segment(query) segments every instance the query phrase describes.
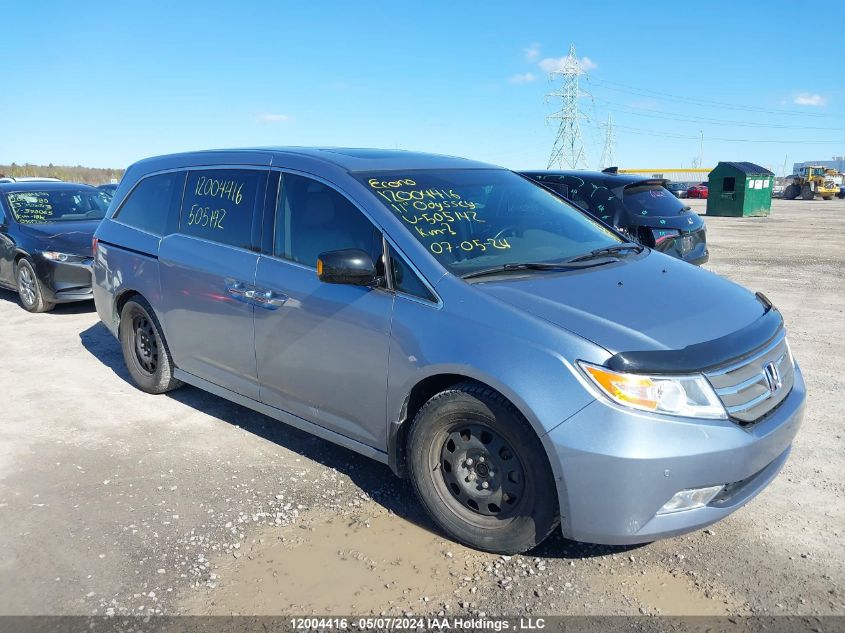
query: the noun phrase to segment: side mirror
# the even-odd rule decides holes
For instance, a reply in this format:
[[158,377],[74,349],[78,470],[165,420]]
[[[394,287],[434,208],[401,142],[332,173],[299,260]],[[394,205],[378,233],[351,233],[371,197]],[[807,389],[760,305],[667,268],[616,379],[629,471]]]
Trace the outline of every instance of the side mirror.
[[317,273],[319,280],[326,283],[364,286],[375,286],[382,282],[377,275],[374,262],[368,253],[359,249],[346,249],[321,253],[317,260]]

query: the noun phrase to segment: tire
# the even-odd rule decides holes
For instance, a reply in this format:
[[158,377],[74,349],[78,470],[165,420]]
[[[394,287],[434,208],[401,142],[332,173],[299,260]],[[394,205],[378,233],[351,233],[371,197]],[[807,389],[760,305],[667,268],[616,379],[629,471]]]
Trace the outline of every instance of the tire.
[[801,196],[803,200],[811,200],[815,197],[815,193],[809,185],[804,185],[801,190]]
[[407,449],[409,471],[414,488],[422,504],[436,524],[452,538],[474,548],[495,553],[510,554],[523,552],[539,545],[559,524],[556,486],[546,453],[532,428],[511,403],[492,389],[473,383],[462,383],[431,398],[415,416],[409,433]]
[[800,189],[797,185],[793,183],[785,187],[781,196],[785,199],[790,200],[797,198],[800,193]]
[[36,273],[31,261],[27,259],[21,259],[17,265],[15,278],[21,303],[25,310],[34,313],[38,313],[50,311],[55,307],[54,303],[49,302],[44,299],[44,295],[43,286]]
[[160,326],[150,305],[143,298],[137,297],[126,302],[121,311],[119,329],[119,337],[126,366],[135,384],[143,391],[153,394],[161,394],[182,386],[182,382],[173,377],[174,365]]

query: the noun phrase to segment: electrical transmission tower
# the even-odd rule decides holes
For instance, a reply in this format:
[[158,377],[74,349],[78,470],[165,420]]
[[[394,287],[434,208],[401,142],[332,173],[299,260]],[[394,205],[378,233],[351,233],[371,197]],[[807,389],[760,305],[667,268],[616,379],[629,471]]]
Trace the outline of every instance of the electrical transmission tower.
[[617,166],[615,154],[615,139],[614,135],[612,114],[608,114],[606,126],[606,133],[605,142],[599,166],[599,169],[615,166]]
[[549,74],[552,80],[558,77],[562,79],[560,88],[548,94],[546,98],[560,98],[562,101],[560,109],[546,118],[559,120],[558,131],[549,160],[547,168],[563,168],[576,169],[588,167],[579,120],[588,118],[579,111],[578,98],[586,94],[579,91],[579,76],[584,73],[584,69],[576,54],[575,45],[571,43],[568,55],[559,67]]

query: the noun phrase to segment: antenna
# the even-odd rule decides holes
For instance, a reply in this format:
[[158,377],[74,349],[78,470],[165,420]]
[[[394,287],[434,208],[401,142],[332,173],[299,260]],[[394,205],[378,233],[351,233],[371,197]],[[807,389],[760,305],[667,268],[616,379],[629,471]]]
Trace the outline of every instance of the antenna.
[[600,170],[607,167],[616,166],[615,147],[615,143],[612,114],[608,114],[606,126],[606,133],[605,142],[599,166]]
[[585,72],[576,54],[575,45],[571,43],[568,55],[562,62],[560,66],[550,72],[550,80],[561,77],[562,81],[559,89],[549,93],[546,97],[560,98],[562,102],[559,110],[548,116],[546,120],[555,119],[559,120],[558,131],[549,160],[547,168],[557,167],[574,169],[587,168],[587,159],[580,128],[579,120],[588,118],[579,112],[578,98],[586,95],[579,90],[579,76]]

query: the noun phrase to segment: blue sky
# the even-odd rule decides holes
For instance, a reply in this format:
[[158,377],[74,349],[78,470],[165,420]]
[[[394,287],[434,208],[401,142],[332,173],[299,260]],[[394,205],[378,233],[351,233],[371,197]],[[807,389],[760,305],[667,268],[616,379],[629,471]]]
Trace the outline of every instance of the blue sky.
[[394,147],[460,155],[517,168],[545,167],[556,130],[544,120],[554,107],[543,98],[552,88],[547,73],[573,42],[589,73],[582,77],[582,109],[589,118],[582,129],[591,168],[600,160],[606,115],[615,117],[617,162],[624,167],[689,166],[699,153],[699,133],[704,132],[704,166],[723,160],[750,160],[781,170],[783,163],[845,154],[845,40],[839,20],[796,21],[794,2],[618,3],[582,2],[251,2],[26,2],[0,0],[3,34],[0,38],[0,161],[122,167],[145,156],[201,148],[258,145],[320,145]]

